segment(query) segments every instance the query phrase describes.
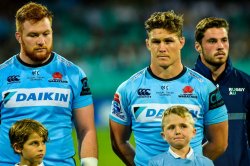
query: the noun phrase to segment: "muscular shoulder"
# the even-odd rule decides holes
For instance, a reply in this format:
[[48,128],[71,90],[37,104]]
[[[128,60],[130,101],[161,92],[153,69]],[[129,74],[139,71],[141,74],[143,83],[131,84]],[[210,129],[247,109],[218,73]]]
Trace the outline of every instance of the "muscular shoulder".
[[4,73],[5,74],[0,74],[0,86],[3,86],[1,85],[7,82],[5,81],[10,82],[19,81],[19,76],[16,72],[17,70],[15,66],[14,64],[13,66],[14,61],[14,57],[13,57],[9,59],[4,62],[0,65],[0,73]]
[[67,73],[67,76],[73,79],[74,79],[80,75],[82,77],[80,78],[85,77],[86,77],[86,75],[84,71],[80,67],[69,60],[68,60],[62,56],[56,53],[55,54],[55,58],[52,62],[52,67],[53,65],[56,69],[56,67],[61,70],[66,72],[63,73]]
[[190,80],[189,81],[195,84],[205,87],[214,87],[214,84],[209,80],[208,79],[197,72],[189,68],[187,68],[187,74]]
[[78,66],[69,60],[60,55],[56,53],[54,53],[55,55],[55,61],[51,62],[53,63],[57,63],[64,67],[65,67],[72,70],[80,70],[78,69],[79,67]]
[[118,89],[123,89],[132,90],[133,88],[134,87],[139,84],[144,77],[145,77],[145,72],[148,70],[145,68],[141,70],[134,74],[120,85]]
[[9,68],[12,63],[13,65],[14,57],[11,57],[11,58],[7,60],[1,64],[0,65],[0,71],[8,70],[8,68]]

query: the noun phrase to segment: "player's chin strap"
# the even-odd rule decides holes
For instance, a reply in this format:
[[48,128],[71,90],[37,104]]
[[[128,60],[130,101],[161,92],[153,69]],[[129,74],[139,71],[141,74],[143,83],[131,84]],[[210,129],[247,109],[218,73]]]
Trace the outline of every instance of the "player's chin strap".
[[97,166],[98,164],[98,159],[93,157],[88,157],[86,158],[81,158],[81,166]]

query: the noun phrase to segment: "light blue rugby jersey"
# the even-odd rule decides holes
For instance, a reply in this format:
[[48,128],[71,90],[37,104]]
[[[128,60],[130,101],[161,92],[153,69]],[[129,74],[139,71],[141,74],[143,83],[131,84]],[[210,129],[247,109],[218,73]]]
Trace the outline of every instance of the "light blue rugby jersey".
[[135,161],[136,165],[147,165],[149,159],[154,156],[162,153],[167,150],[169,146],[163,139],[160,134],[161,130],[161,118],[164,110],[173,105],[182,105],[188,108],[195,120],[195,127],[197,131],[196,137],[191,142],[192,147],[196,153],[202,153],[202,144],[204,125],[208,125],[226,121],[228,117],[226,108],[219,92],[215,86],[207,79],[189,68],[185,67],[181,74],[174,78],[166,80],[160,79],[153,74],[149,67],[140,71],[124,82],[119,86],[114,96],[110,116],[111,120],[123,125],[131,125],[134,134],[136,145],[135,154],[136,152]]
[[87,83],[87,78],[84,72],[78,67],[71,62],[62,57],[56,53],[52,53],[50,60],[42,66],[33,67],[26,64],[22,63],[17,55],[12,57],[0,66],[0,92],[1,110],[0,141],[0,165],[13,165],[20,161],[18,155],[16,155],[11,147],[8,136],[9,129],[13,123],[20,119],[29,118],[37,120],[43,124],[49,130],[49,142],[46,143],[47,147],[46,155],[44,159],[44,165],[60,165],[62,161],[73,156],[75,152],[73,145],[73,141],[71,136],[73,124],[73,109],[84,107],[93,103],[91,93]]
[[214,166],[213,161],[204,156],[199,154],[194,153],[193,150],[190,150],[185,159],[181,158],[176,154],[172,151],[168,150],[168,151],[158,155],[154,157],[149,161],[148,166]]

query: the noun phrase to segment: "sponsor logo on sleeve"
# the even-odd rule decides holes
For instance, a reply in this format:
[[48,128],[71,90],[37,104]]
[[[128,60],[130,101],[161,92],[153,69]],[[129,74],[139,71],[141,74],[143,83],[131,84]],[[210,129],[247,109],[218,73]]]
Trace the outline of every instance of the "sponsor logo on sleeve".
[[115,117],[117,117],[122,120],[125,121],[127,119],[125,115],[124,111],[121,107],[120,98],[120,96],[117,92],[114,96],[114,98],[112,102],[111,110],[111,114]]
[[84,78],[81,80],[82,84],[82,90],[80,94],[81,96],[90,95],[91,95],[91,93],[90,89],[88,85],[88,80],[86,76],[85,78]]
[[224,105],[224,100],[223,100],[219,90],[217,87],[214,91],[209,94],[209,110],[211,110],[219,107],[223,105]]

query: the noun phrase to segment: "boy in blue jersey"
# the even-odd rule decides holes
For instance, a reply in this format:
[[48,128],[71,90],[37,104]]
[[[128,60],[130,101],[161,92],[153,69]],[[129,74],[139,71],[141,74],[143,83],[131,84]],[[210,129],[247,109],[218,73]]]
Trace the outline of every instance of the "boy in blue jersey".
[[229,25],[227,21],[222,18],[211,17],[200,20],[196,26],[195,35],[195,47],[199,54],[194,70],[198,72],[213,82],[219,89],[226,106],[227,106],[229,117],[229,127],[228,146],[224,154],[215,160],[214,163],[217,166],[225,165],[230,166],[243,166],[250,165],[250,149],[249,145],[250,139],[250,76],[247,74],[233,67],[229,55]]
[[0,73],[5,73],[0,75],[0,107],[1,111],[0,140],[0,165],[8,166],[12,166],[19,161],[19,156],[12,151],[8,137],[8,131],[12,124],[21,119],[28,118],[36,120],[43,124],[48,129],[50,141],[47,144],[47,152],[44,158],[44,165],[49,166],[62,165],[69,166],[76,165],[73,157],[76,153],[74,147],[72,136],[73,127],[75,127],[77,132],[80,158],[82,164],[86,165],[97,166],[97,146],[96,131],[94,121],[94,111],[92,97],[85,73],[77,66],[56,53],[52,51],[53,38],[52,21],[52,13],[43,5],[31,2],[21,7],[16,14],[16,38],[20,45],[20,53],[19,53],[0,65]]
[[20,162],[14,165],[16,166],[20,166],[24,165],[29,166],[44,166],[43,162],[43,158],[45,155],[46,150],[46,146],[45,144],[48,140],[48,131],[42,124],[37,121],[30,119],[25,119],[17,121],[10,129],[9,132],[9,138],[14,152],[20,155]]
[[[223,153],[227,146],[227,135],[228,126],[227,121],[228,117],[226,108],[219,92],[212,82],[182,64],[181,59],[181,51],[186,39],[182,36],[183,20],[182,15],[178,15],[171,11],[166,12],[155,12],[146,20],[145,25],[148,37],[146,40],[146,45],[151,54],[151,64],[147,67],[138,72],[120,85],[115,93],[110,114],[110,136],[113,150],[122,160],[126,165],[147,165],[150,158],[164,152],[169,146],[161,137],[161,117],[164,110],[173,105],[181,105],[187,107],[195,119],[195,125],[197,132],[195,137],[190,144],[196,153],[204,154],[212,160]],[[136,149],[128,142],[133,130],[136,145]],[[208,141],[202,146],[202,142],[204,135],[204,131]]]
[[194,125],[194,120],[192,116],[187,108],[182,106],[172,106],[164,111],[162,118],[162,130],[161,134],[164,140],[168,142],[170,147],[168,151],[158,155],[149,160],[149,166],[177,166],[175,165],[182,166],[213,166],[213,162],[209,159],[199,154],[194,153],[193,150],[190,146],[190,140],[195,136],[196,132]]

